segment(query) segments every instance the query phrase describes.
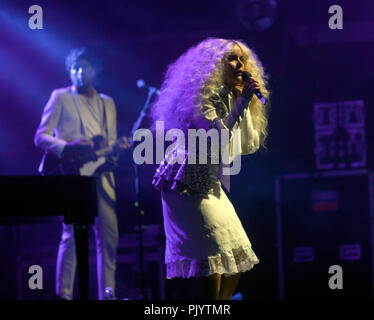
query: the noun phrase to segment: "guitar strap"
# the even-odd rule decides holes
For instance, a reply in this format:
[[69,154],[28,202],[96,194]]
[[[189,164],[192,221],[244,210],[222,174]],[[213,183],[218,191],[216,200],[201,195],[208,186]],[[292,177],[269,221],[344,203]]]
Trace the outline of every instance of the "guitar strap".
[[[103,132],[105,148],[109,146],[109,134],[108,127],[106,110],[106,106],[103,98],[99,95],[100,98],[102,102],[103,108]],[[104,165],[105,168],[103,172],[106,171],[108,171],[109,172],[114,170],[115,165],[115,161],[113,161],[112,157],[109,157],[109,160],[107,157],[106,162],[106,166]]]
[[109,136],[107,120],[106,109],[105,103],[103,98],[99,95],[101,101],[103,106],[103,134],[106,148],[108,145],[109,147]]

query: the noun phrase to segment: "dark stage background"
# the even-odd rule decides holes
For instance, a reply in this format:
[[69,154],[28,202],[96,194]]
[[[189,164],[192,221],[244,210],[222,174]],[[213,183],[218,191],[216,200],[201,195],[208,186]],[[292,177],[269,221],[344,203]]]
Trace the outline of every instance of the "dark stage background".
[[[245,25],[239,16],[236,8],[250,8],[251,1],[228,0],[184,1],[92,1],[88,2],[66,1],[2,1],[0,5],[0,175],[36,175],[42,153],[33,146],[33,138],[43,109],[53,89],[70,85],[64,64],[65,56],[71,48],[84,45],[94,46],[103,57],[104,69],[97,83],[98,91],[111,95],[117,104],[118,135],[128,135],[146,99],[147,90],[136,88],[136,80],[143,79],[152,86],[160,87],[166,67],[188,48],[209,36],[240,39],[247,43],[258,55],[270,77],[271,102],[268,149],[242,158],[242,169],[240,175],[232,177],[232,188],[228,194],[249,236],[260,263],[243,276],[238,288],[245,299],[279,299],[275,196],[274,190],[275,176],[287,173],[315,171],[313,116],[313,103],[352,100],[364,100],[367,114],[368,169],[373,168],[371,140],[372,132],[373,73],[374,40],[373,36],[374,2],[369,0],[346,1],[336,0],[303,1],[293,0],[277,0],[276,15],[271,26],[264,30],[254,24],[253,11],[244,16]],[[29,225],[2,225],[0,236],[0,299],[18,299],[22,290],[24,299],[48,299],[53,296],[55,261],[61,228],[59,223]],[[132,154],[123,155],[116,175],[118,190],[118,213],[121,237],[129,234],[137,224],[137,216],[133,204],[135,199]],[[145,225],[163,224],[159,193],[152,188],[151,181],[155,166],[144,165],[139,168],[140,176],[141,198],[145,214],[143,220]],[[27,284],[28,274],[20,266],[21,262],[27,265],[36,264],[45,265],[45,289],[37,293],[18,286],[17,272],[20,268]],[[124,262],[118,265],[118,297],[123,298],[133,294],[128,284],[134,269]],[[332,30],[328,29],[329,5],[340,4],[344,11],[344,30]],[[28,7],[37,3],[43,8],[44,30],[28,29]],[[166,284],[166,298],[184,297],[179,282],[168,280]],[[92,298],[96,297],[94,261],[91,265]],[[23,238],[22,255],[17,253],[15,242],[17,236]],[[157,289],[149,288],[150,295],[157,298]],[[157,268],[150,267],[148,273],[155,272],[158,279]]]

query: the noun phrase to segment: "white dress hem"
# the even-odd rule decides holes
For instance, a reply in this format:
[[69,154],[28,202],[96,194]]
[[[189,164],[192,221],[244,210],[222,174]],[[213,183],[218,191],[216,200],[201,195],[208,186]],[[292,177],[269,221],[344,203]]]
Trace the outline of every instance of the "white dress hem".
[[259,261],[257,257],[254,253],[251,247],[247,247],[241,246],[241,247],[227,251],[218,253],[216,256],[209,256],[205,259],[200,260],[185,257],[181,257],[176,260],[166,262],[166,279],[179,278],[184,278],[208,276],[212,274],[220,274],[225,276],[229,276],[251,270]]

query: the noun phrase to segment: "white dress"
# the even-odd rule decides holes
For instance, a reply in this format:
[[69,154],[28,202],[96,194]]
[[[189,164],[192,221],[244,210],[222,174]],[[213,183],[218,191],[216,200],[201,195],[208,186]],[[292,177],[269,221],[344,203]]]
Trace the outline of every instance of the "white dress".
[[232,204],[221,186],[215,195],[209,194],[207,199],[197,195],[181,195],[173,191],[162,192],[162,202],[166,243],[165,258],[167,278],[182,277],[192,277],[207,276],[215,273],[229,275],[250,270],[259,261],[252,249],[252,247]]
[[[227,276],[250,270],[259,260],[252,249],[251,243],[241,223],[231,202],[222,188],[221,183],[229,190],[229,175],[223,175],[210,187],[208,194],[187,194],[180,192],[172,191],[174,186],[180,186],[179,181],[191,186],[195,180],[200,183],[199,179],[205,167],[199,168],[192,166],[179,167],[175,165],[168,165],[164,162],[157,171],[153,181],[154,186],[161,191],[161,196],[166,239],[165,260],[167,278],[207,276],[216,273]],[[254,130],[249,109],[245,109],[243,115],[233,128],[241,130],[232,136],[229,145],[230,163],[237,156],[254,153],[259,147],[259,134]],[[218,117],[214,106],[207,106],[204,112],[205,118],[213,120]],[[214,167],[210,166],[208,172]],[[222,174],[222,164],[220,168]]]

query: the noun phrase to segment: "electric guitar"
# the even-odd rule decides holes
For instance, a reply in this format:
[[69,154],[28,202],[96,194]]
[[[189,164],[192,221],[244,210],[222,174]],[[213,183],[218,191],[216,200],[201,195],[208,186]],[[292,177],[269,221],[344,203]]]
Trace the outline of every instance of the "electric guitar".
[[[47,152],[43,155],[41,167],[39,171],[42,175],[73,175],[94,176],[101,172],[99,170],[111,165],[109,159],[114,156],[119,156],[120,152],[128,148],[121,147],[121,144],[128,141],[127,137],[121,137],[114,143],[108,146],[104,146],[104,137],[100,135],[91,138],[95,148],[89,152],[83,152],[73,156],[65,157],[60,158],[53,153]],[[98,158],[92,162],[93,157]]]

